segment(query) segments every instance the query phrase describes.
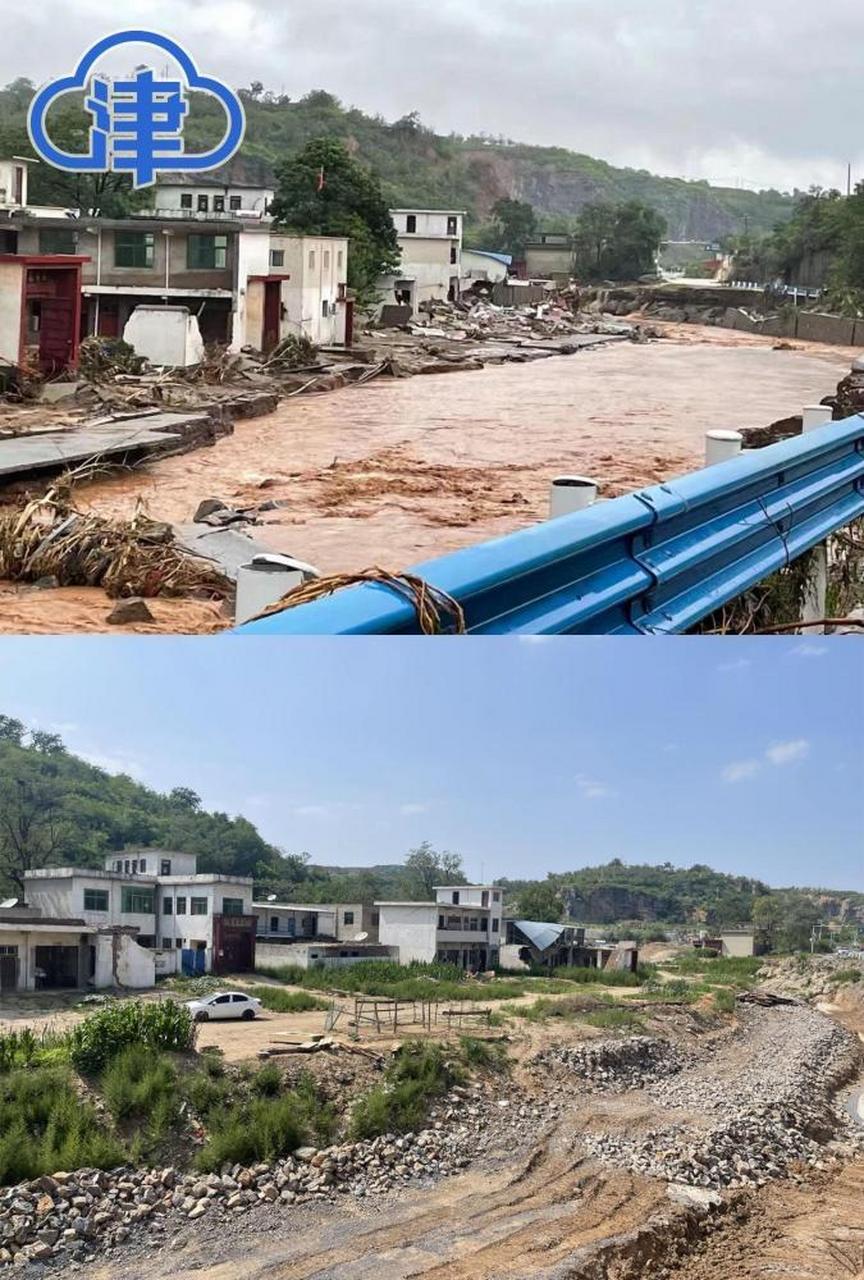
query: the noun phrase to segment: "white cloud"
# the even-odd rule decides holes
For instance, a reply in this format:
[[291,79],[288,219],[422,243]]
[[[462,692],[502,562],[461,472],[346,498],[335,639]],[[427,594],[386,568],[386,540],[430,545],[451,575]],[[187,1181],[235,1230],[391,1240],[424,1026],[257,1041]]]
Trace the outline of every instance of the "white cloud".
[[729,673],[749,669],[752,664],[750,659],[740,658],[739,659],[724,663],[718,665],[717,670],[722,673]]
[[294,815],[298,817],[328,817],[333,810],[332,806],[324,805],[303,805],[297,806],[293,809]]
[[399,812],[403,816],[411,816],[420,815],[429,812],[431,806],[427,803],[408,803],[400,806]]
[[828,646],[805,642],[795,647],[791,652],[795,656],[806,658],[817,658],[826,655],[829,651]]
[[805,759],[809,753],[810,745],[806,739],[799,739],[773,744],[766,752],[766,757],[773,766],[784,766]]
[[722,773],[723,780],[728,783],[736,783],[753,778],[758,774],[761,768],[760,762],[755,759],[750,759],[731,763],[725,767]]
[[583,799],[596,800],[614,797],[617,793],[614,789],[602,782],[583,774],[576,775],[575,782]]

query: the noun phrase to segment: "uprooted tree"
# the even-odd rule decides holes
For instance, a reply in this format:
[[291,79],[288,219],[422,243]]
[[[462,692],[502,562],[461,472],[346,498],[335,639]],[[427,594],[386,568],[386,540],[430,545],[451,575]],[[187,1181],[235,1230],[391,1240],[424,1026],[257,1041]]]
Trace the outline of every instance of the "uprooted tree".
[[398,271],[400,256],[395,227],[379,182],[372,172],[353,158],[342,141],[319,139],[311,142],[277,169],[277,189],[270,211],[278,228],[301,234],[345,237],[349,238],[348,283],[356,292],[361,305],[373,298],[378,278]]

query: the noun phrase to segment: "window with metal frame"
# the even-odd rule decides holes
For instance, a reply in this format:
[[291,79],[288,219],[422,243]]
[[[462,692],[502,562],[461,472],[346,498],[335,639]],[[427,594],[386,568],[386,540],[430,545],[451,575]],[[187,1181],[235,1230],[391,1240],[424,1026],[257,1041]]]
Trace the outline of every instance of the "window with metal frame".
[[228,239],[226,235],[204,234],[190,234],[187,239],[187,267],[191,270],[213,270],[225,268],[227,263],[227,251]]
[[149,232],[118,231],[114,232],[114,267],[148,269],[154,266],[154,234]]
[[226,898],[222,898],[222,914],[228,916],[239,916],[243,915],[243,902],[242,898]]
[[84,911],[108,912],[109,908],[109,894],[107,890],[84,888]]
[[208,915],[208,899],[205,897],[190,897],[190,915]]
[[122,886],[121,895],[121,913],[126,914],[154,914],[154,893],[153,889],[136,886]]

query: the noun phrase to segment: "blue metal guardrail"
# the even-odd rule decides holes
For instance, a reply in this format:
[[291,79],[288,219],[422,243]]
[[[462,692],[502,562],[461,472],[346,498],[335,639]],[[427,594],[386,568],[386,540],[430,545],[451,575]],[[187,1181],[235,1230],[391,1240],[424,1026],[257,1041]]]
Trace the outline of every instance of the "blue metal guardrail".
[[[857,518],[864,516],[864,415],[859,415],[677,479],[414,566],[411,571],[454,597],[464,608],[469,634],[670,634],[684,631]],[[238,632],[257,635],[418,634],[414,609],[390,589],[376,584],[363,584],[245,625]]]

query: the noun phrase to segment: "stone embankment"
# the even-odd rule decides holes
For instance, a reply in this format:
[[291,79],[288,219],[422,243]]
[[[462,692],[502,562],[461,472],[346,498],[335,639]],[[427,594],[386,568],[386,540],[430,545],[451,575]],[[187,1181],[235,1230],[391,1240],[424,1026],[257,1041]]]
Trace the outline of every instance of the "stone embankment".
[[235,1165],[219,1173],[201,1174],[173,1168],[149,1169],[125,1167],[109,1171],[91,1170],[60,1172],[0,1192],[0,1265],[79,1261],[98,1255],[106,1257],[127,1244],[163,1239],[188,1223],[223,1222],[274,1206],[290,1211],[291,1206],[334,1201],[345,1195],[359,1199],[457,1173],[495,1146],[514,1147],[528,1135],[533,1137],[556,1109],[521,1099],[517,1095],[496,1100],[477,1088],[458,1088],[431,1114],[429,1127],[414,1134],[390,1134],[367,1141],[339,1144],[323,1149],[301,1148],[288,1158],[247,1168]]

